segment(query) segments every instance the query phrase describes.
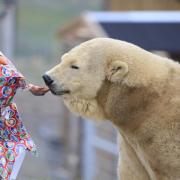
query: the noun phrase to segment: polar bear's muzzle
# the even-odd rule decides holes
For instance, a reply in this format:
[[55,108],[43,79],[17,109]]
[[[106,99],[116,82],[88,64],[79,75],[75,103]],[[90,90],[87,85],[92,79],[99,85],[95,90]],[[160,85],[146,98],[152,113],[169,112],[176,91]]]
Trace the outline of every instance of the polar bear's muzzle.
[[55,85],[53,85],[49,87],[49,88],[52,93],[53,94],[59,96],[66,94],[69,94],[71,92],[68,90],[58,89],[60,88],[57,89]]
[[55,81],[48,75],[46,74],[42,76],[45,83],[48,87]]
[[54,81],[49,75],[46,74],[42,76],[45,83],[49,88],[52,93],[52,94],[57,95],[61,95],[68,94],[71,92],[68,90],[66,90],[61,87],[57,86],[57,85]]

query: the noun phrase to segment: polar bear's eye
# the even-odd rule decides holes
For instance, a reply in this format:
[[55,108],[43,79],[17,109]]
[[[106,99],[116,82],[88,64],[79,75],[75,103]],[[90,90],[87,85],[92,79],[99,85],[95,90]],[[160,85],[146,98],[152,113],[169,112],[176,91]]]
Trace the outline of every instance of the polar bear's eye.
[[71,68],[74,69],[79,69],[79,67],[75,65],[71,65]]

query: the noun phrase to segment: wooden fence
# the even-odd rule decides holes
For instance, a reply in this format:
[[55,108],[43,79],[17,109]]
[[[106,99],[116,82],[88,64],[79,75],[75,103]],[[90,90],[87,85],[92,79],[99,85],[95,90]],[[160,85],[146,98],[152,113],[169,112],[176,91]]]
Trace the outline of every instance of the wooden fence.
[[106,9],[114,11],[118,11],[133,10],[180,10],[180,0],[106,0]]

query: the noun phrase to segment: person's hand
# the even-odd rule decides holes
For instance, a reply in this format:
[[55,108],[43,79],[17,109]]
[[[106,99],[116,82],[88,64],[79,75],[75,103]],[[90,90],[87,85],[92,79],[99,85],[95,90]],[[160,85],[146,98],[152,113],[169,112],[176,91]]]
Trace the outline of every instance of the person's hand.
[[38,96],[42,96],[46,94],[49,90],[50,89],[46,87],[42,87],[31,84],[29,84],[28,87],[28,89],[33,95]]
[[4,56],[0,54],[0,64],[5,65],[9,64],[7,62],[6,56],[5,58]]

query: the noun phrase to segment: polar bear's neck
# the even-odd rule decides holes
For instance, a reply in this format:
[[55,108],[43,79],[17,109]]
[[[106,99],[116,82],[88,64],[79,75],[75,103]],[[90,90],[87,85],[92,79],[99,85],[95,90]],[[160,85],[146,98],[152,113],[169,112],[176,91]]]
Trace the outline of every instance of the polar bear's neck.
[[143,111],[147,108],[148,108],[150,104],[160,96],[159,92],[157,92],[149,87],[137,87],[139,88],[133,87],[129,87],[125,85],[114,84],[108,83],[110,82],[105,82],[103,86],[99,92],[97,100],[98,100],[98,103],[105,112],[106,116],[106,118],[112,121],[116,126],[120,127],[123,125],[128,124],[132,124],[128,122],[132,120],[136,117],[138,117],[138,113]]
[[64,101],[68,108],[75,113],[77,113],[81,115],[82,116],[93,119],[100,120],[105,120],[106,118],[106,116],[101,106],[99,106],[98,101],[97,103],[96,99],[82,99],[75,97],[72,97],[68,98]]

